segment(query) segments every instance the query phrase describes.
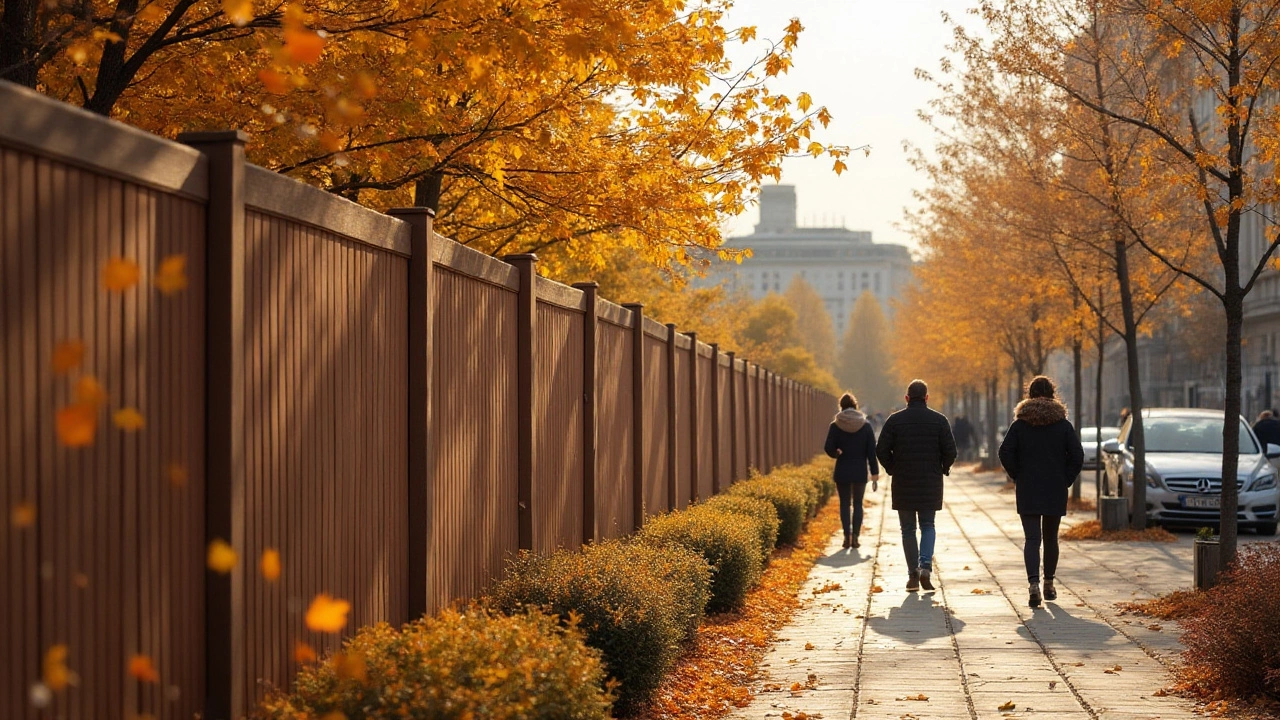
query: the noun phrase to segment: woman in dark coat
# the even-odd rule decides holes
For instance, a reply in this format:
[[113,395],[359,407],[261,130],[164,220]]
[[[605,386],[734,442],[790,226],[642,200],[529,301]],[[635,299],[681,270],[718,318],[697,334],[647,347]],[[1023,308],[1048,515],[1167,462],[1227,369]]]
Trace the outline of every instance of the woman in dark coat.
[[1060,520],[1066,513],[1068,491],[1083,467],[1083,450],[1075,429],[1067,419],[1067,408],[1056,397],[1056,388],[1049,378],[1037,375],[1028,386],[1028,398],[1017,406],[1014,421],[1009,428],[999,450],[1001,463],[1016,485],[1017,510],[1021,518],[1025,535],[1024,558],[1029,580],[1029,604],[1033,609],[1041,604],[1040,576],[1040,545],[1044,545],[1044,599],[1055,600],[1057,596],[1053,581],[1059,556],[1058,531]]
[[834,475],[840,502],[840,515],[844,533],[843,548],[858,547],[863,515],[863,501],[870,468],[870,480],[877,483],[879,476],[879,468],[875,452],[876,442],[874,432],[865,415],[857,409],[856,397],[846,392],[840,399],[840,411],[831,423],[824,448],[827,455],[836,459]]

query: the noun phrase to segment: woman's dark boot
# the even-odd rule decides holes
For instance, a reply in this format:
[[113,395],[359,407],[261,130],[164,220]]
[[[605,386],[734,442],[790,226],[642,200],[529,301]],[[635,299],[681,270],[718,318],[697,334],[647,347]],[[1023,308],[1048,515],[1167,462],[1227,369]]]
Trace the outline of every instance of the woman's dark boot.
[[918,571],[911,570],[906,588],[907,592],[917,592],[920,588],[920,577]]
[[1057,595],[1053,580],[1051,579],[1046,579],[1044,583],[1043,596],[1046,601],[1053,601],[1057,599]]
[[850,533],[845,533],[842,547],[846,549],[851,547],[852,543],[852,537]]
[[1040,587],[1038,583],[1034,583],[1029,585],[1029,599],[1028,604],[1030,608],[1039,608],[1042,600]]

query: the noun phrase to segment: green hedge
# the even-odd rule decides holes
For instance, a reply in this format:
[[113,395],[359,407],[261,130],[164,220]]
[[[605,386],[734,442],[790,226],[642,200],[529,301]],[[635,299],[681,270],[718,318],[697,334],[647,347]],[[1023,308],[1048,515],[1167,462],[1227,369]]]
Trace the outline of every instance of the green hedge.
[[764,565],[764,560],[759,542],[759,533],[750,520],[741,515],[724,511],[705,505],[697,505],[684,510],[655,517],[646,524],[641,533],[641,540],[666,546],[678,546],[699,553],[712,569],[711,597],[707,607],[708,611],[716,612],[734,609],[740,606],[750,588],[759,581]]
[[777,534],[777,545],[785,545],[794,544],[798,538],[809,513],[807,492],[797,483],[789,480],[776,479],[769,477],[759,477],[735,484],[730,490],[728,494],[764,500],[773,504],[779,520],[779,528]]
[[320,718],[339,711],[349,720],[397,717],[488,720],[546,719],[603,720],[610,717],[610,699],[601,689],[605,677],[598,652],[587,646],[579,629],[536,611],[505,616],[476,607],[460,611],[450,610],[408,624],[398,631],[385,623],[364,627],[345,643],[341,653],[303,667],[295,679],[292,693],[269,696],[260,709],[258,716],[275,720],[297,720]]
[[710,583],[710,568],[697,553],[671,548],[660,550],[637,543],[610,541],[586,546],[579,552],[561,550],[549,555],[523,554],[509,564],[505,578],[494,587],[489,597],[494,606],[509,613],[536,606],[563,617],[578,617],[588,644],[601,652],[608,676],[619,681],[617,707],[624,715],[632,712],[649,697],[678,658],[680,644],[700,622]]
[[757,533],[764,563],[767,565],[772,551],[776,545],[780,523],[776,509],[772,503],[761,498],[731,494],[722,494],[711,497],[705,504],[707,507],[745,517]]

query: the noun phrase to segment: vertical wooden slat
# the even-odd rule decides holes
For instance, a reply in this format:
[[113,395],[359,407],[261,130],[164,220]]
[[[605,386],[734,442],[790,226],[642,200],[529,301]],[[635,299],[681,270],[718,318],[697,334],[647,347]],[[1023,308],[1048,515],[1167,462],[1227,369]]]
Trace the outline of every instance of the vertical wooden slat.
[[680,504],[678,500],[680,493],[678,486],[679,473],[677,448],[679,441],[678,428],[680,417],[680,409],[677,376],[677,333],[675,324],[667,323],[667,338],[663,363],[665,367],[666,389],[664,400],[667,421],[666,426],[666,461],[665,465],[667,510],[676,510]]
[[597,416],[598,326],[598,284],[594,282],[576,283],[574,287],[582,291],[584,296],[582,357],[582,543],[594,542],[598,537],[596,514],[597,460],[598,427]]
[[699,500],[699,459],[708,450],[700,445],[700,418],[699,407],[701,399],[699,392],[699,345],[696,332],[687,333],[690,340],[688,380],[689,386],[689,432],[687,440],[689,451],[689,484],[688,491],[690,504]]
[[645,493],[645,373],[645,341],[643,304],[631,303],[623,306],[632,312],[632,410],[633,414],[632,435],[633,444],[632,463],[632,476],[633,480],[632,495],[633,508],[632,530],[637,531],[644,525],[645,511],[644,503]]
[[516,387],[518,468],[517,472],[518,532],[519,549],[533,550],[533,525],[535,508],[533,508],[533,478],[536,465],[536,420],[534,410],[539,390],[534,381],[534,334],[536,330],[537,303],[536,280],[536,255],[520,254],[506,258],[519,271],[520,289],[517,298],[517,374]]
[[716,494],[722,491],[721,482],[722,463],[721,452],[722,445],[721,431],[722,405],[721,400],[723,389],[721,383],[720,358],[720,349],[718,343],[712,343],[711,348],[711,355],[709,381],[711,389],[711,400],[708,409],[711,438],[709,450],[711,454],[712,493]]

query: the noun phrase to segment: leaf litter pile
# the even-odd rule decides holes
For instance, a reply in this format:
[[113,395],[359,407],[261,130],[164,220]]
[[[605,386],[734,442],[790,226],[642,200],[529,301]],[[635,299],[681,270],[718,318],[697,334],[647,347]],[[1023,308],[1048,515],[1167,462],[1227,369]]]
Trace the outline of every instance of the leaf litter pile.
[[709,720],[724,716],[734,708],[747,706],[753,696],[749,686],[775,632],[788,622],[800,605],[799,591],[823,550],[826,540],[840,528],[838,503],[829,502],[809,524],[794,548],[777,549],[760,583],[749,593],[741,611],[707,617],[690,648],[666,679],[648,708],[638,716],[643,720]]
[[1139,542],[1177,542],[1177,537],[1163,528],[1159,527],[1152,527],[1141,531],[1129,530],[1103,532],[1099,520],[1090,520],[1070,528],[1062,532],[1060,537],[1065,540],[1089,540]]

